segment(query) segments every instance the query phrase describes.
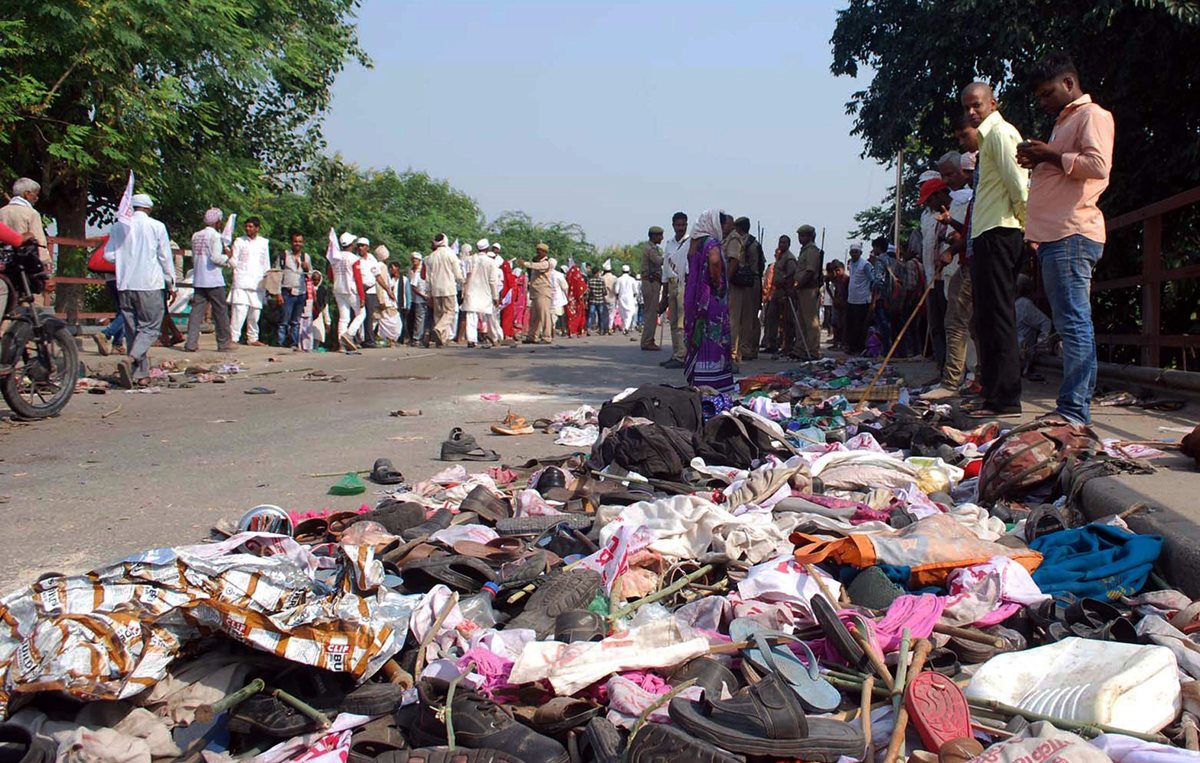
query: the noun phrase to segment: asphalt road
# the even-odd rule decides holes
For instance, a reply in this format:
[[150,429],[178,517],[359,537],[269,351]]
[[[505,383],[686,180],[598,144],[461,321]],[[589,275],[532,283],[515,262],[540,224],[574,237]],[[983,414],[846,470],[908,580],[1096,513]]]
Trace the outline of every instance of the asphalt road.
[[[572,452],[543,434],[507,438],[489,433],[490,423],[502,421],[509,409],[532,420],[588,404],[596,406],[622,388],[654,380],[682,384],[682,373],[659,368],[669,352],[642,352],[632,336],[563,340],[551,347],[428,350],[417,348],[369,350],[355,356],[244,348],[236,354],[246,370],[223,384],[202,384],[186,389],[163,389],[155,394],[112,390],[103,395],[78,394],[59,418],[36,422],[18,422],[0,405],[0,511],[7,520],[0,538],[0,593],[30,582],[46,571],[79,572],[150,547],[198,542],[220,518],[235,520],[247,509],[266,502],[297,510],[354,508],[377,499],[374,485],[361,496],[339,497],[326,494],[337,478],[310,478],[307,474],[369,469],[376,458],[387,457],[410,479],[422,479],[447,466],[435,458],[451,426],[461,426],[511,463],[539,455]],[[192,354],[155,348],[151,360],[214,364],[227,358],[214,352]],[[343,383],[304,380],[308,368],[346,377]],[[88,341],[83,361],[102,370],[114,364],[95,355]],[[249,395],[244,392],[257,385],[276,390],[273,395]],[[420,416],[390,417],[390,410],[422,411]],[[497,403],[480,399],[482,392],[502,395]]]
[[[0,536],[0,593],[30,582],[46,571],[79,572],[116,560],[144,548],[200,542],[219,519],[236,520],[246,509],[265,502],[296,510],[353,508],[375,501],[377,488],[354,498],[327,495],[336,477],[311,478],[308,474],[369,469],[376,458],[387,457],[411,480],[426,478],[446,466],[436,458],[450,427],[461,426],[509,462],[573,450],[555,445],[549,435],[504,437],[490,434],[489,423],[501,421],[509,409],[532,420],[586,404],[596,407],[621,389],[647,382],[683,383],[682,373],[659,368],[668,351],[642,352],[632,336],[561,340],[554,347],[428,350],[407,348],[366,351],[361,355],[303,354],[267,349],[241,349],[236,355],[246,370],[224,383],[146,393],[111,391],[104,395],[78,394],[59,418],[38,422],[16,422],[0,407],[0,511],[7,522]],[[1194,415],[1195,403],[1180,413],[1152,414],[1124,407],[1096,410],[1097,428],[1103,436],[1133,439],[1176,439]],[[1157,502],[1178,505],[1191,522],[1190,538],[1200,537],[1200,514],[1192,499],[1200,487],[1200,474],[1174,463],[1172,471],[1144,478],[1164,494]],[[1027,386],[1026,419],[1052,408],[1054,384]],[[222,355],[154,349],[151,358],[185,364],[220,362]],[[899,364],[907,379],[916,384],[933,374],[929,364]],[[766,358],[743,366],[743,373],[764,373],[787,367]],[[304,380],[310,368],[346,377],[343,383]],[[113,365],[90,352],[90,341],[82,359],[93,368]],[[273,395],[246,395],[245,390],[260,385],[276,390]],[[390,417],[390,410],[420,410],[421,416]],[[482,393],[500,394],[499,402],[483,401]]]

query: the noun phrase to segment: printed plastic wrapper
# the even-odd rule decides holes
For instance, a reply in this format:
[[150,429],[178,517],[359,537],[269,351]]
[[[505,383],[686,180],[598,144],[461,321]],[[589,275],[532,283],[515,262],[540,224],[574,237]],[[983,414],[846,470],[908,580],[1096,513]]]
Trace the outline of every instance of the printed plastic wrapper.
[[85,575],[48,578],[0,599],[0,713],[6,715],[13,694],[60,690],[80,699],[124,699],[140,693],[164,677],[170,664],[190,641],[219,632],[254,648],[295,662],[349,674],[361,682],[375,673],[403,646],[411,613],[423,597],[399,595],[380,585],[384,572],[369,546],[343,546],[345,573],[330,585],[315,578],[317,559],[288,536],[244,532],[219,543],[149,550]]

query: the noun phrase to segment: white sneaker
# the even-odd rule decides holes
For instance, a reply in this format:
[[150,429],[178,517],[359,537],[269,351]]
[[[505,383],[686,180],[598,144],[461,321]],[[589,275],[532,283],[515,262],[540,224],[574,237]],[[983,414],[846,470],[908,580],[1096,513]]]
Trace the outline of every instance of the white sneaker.
[[920,395],[921,400],[943,400],[959,396],[956,392],[948,388],[940,386],[930,391]]

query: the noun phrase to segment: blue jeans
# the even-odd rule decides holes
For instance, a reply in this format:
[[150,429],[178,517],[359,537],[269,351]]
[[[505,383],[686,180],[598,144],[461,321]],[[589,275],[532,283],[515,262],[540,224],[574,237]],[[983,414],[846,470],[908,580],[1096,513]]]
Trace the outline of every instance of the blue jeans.
[[1103,252],[1103,244],[1077,234],[1057,241],[1041,243],[1038,250],[1044,288],[1052,309],[1053,324],[1062,341],[1063,378],[1057,400],[1057,411],[1071,420],[1085,424],[1090,423],[1090,403],[1097,380],[1097,360],[1090,301],[1090,289],[1094,269]]
[[306,291],[302,289],[295,290],[287,289],[282,289],[283,306],[280,321],[277,340],[280,347],[299,346],[299,323],[306,300]]
[[124,344],[125,334],[125,323],[124,316],[119,307],[119,299],[118,292],[115,280],[110,280],[105,283],[106,287],[113,299],[114,303],[118,305],[115,318],[109,322],[100,332],[114,344]]
[[607,305],[603,303],[593,303],[589,305],[587,324],[590,330],[601,332],[605,331],[607,327]]

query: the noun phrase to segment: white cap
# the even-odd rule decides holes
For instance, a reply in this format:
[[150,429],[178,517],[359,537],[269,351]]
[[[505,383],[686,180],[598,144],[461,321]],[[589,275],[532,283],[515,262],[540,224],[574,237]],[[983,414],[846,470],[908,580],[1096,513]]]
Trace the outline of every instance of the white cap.
[[477,250],[482,251],[486,250],[490,248],[490,243],[487,238],[483,238],[477,241],[476,248]]
[[349,246],[355,242],[356,236],[349,232],[344,232],[339,238],[340,245],[344,247]]
[[414,260],[423,260],[423,255],[419,252],[414,251],[410,253],[410,258]]
[[933,170],[928,170],[921,173],[918,180],[919,184],[926,182],[933,179],[941,179],[941,173]]
[[498,251],[502,250],[502,245],[498,242],[496,242],[491,245],[494,250]]
[[390,255],[390,252],[386,246],[381,244],[375,248],[374,253],[375,257],[380,261],[386,261]]
[[850,245],[849,248],[850,251],[857,251],[862,252],[863,248],[861,243],[855,242]]
[[631,270],[630,266],[626,264],[622,266],[622,272],[625,273],[629,273]]
[[140,193],[138,194],[134,194],[131,199],[131,206],[136,209],[138,208],[142,208],[146,209],[153,208],[153,201],[148,194]]
[[363,245],[370,246],[370,241],[364,237],[360,237],[355,240],[355,245]]

